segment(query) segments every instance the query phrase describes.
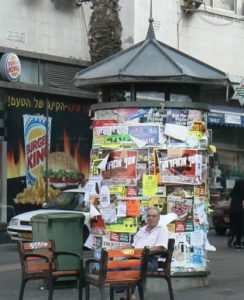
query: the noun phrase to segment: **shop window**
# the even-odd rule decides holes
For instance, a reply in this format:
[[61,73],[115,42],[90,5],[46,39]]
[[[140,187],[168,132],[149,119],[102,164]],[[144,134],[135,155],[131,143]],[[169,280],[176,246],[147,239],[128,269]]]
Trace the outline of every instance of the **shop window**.
[[165,100],[165,96],[164,93],[162,93],[154,91],[141,91],[136,93],[136,101],[163,101]]
[[205,0],[205,5],[210,6],[214,8],[223,10],[231,12],[235,12],[236,10],[236,0]]
[[21,71],[20,82],[35,85],[43,85],[43,63],[38,60],[34,60],[23,58],[21,58]]
[[[141,91],[136,93],[136,101],[161,101],[166,101],[166,97],[165,93],[161,92],[153,91]],[[174,101],[183,102],[181,101],[188,102],[192,102],[192,99],[187,95],[180,94],[170,93],[169,98],[170,96],[170,101]]]

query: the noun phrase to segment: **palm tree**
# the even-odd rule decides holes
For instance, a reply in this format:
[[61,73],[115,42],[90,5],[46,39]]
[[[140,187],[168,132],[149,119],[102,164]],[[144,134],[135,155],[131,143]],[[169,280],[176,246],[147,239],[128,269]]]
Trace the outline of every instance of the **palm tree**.
[[91,63],[93,64],[110,56],[120,51],[121,49],[121,37],[122,27],[119,16],[119,6],[118,4],[119,0],[91,0],[93,12],[92,13],[89,26],[89,42],[91,59]]

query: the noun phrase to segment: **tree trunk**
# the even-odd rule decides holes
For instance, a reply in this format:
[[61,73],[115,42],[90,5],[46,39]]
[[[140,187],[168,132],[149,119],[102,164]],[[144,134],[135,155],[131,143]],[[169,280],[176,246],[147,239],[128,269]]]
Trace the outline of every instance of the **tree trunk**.
[[91,0],[93,10],[90,21],[89,28],[89,41],[91,60],[92,64],[96,63],[120,51],[121,51],[121,36],[122,28],[119,16],[119,6],[118,4],[119,0]]

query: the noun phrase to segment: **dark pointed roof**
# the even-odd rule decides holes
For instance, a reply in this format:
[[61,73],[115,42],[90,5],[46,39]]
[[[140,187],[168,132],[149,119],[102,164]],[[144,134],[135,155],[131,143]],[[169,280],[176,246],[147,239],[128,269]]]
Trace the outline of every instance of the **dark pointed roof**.
[[220,85],[224,86],[228,84],[228,79],[225,73],[188,55],[157,40],[156,41],[153,25],[153,20],[150,16],[149,22],[149,26],[146,38],[144,41],[138,43],[133,46],[99,62],[77,73],[72,83],[77,87],[101,86],[128,83],[172,83],[210,85]]

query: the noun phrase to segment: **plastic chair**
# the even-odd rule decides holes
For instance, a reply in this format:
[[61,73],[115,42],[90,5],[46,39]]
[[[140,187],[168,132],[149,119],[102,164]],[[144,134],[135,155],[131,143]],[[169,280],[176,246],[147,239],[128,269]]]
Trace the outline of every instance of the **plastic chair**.
[[[78,253],[55,251],[54,241],[42,242],[27,242],[23,241],[18,243],[19,256],[20,258],[22,272],[22,276],[21,287],[19,295],[19,300],[23,300],[25,286],[27,281],[31,280],[42,279],[46,280],[49,290],[48,296],[48,300],[53,300],[53,292],[55,281],[60,278],[69,277],[75,278],[79,284],[79,300],[82,300],[83,272],[83,259]],[[79,261],[79,268],[75,269],[67,270],[59,270],[58,268],[57,257],[63,255],[76,257]]]
[[175,239],[169,239],[168,242],[168,247],[167,251],[163,252],[160,254],[160,258],[158,262],[158,270],[153,272],[147,272],[146,276],[148,277],[161,278],[165,279],[167,283],[170,299],[170,300],[174,300],[174,296],[173,291],[171,279],[171,264],[174,248],[175,243]]
[[[122,249],[110,250],[102,249],[100,259],[91,258],[87,260],[85,265],[86,279],[86,300],[89,300],[90,294],[90,285],[96,286],[100,291],[101,296],[101,300],[105,300],[105,288],[108,287],[110,288],[110,300],[114,300],[114,288],[119,286],[125,288],[127,292],[127,299],[131,299],[131,295],[132,287],[137,286],[140,298],[140,300],[144,300],[144,282],[146,273],[148,256],[149,249],[145,247],[144,249]],[[97,264],[97,272],[94,272],[94,263]]]

